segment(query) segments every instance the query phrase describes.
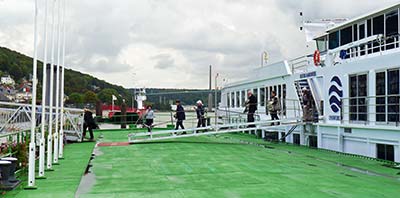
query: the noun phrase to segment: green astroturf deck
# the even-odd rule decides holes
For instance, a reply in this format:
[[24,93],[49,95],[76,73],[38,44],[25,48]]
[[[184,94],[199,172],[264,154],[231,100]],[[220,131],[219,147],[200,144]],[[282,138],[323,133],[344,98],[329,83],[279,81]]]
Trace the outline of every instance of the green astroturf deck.
[[[221,136],[199,137],[165,141],[156,143],[136,144],[128,146],[99,147],[100,155],[93,160],[93,172],[95,176],[95,182],[89,191],[79,197],[371,197],[397,197],[400,192],[400,178],[397,174],[400,170],[384,167],[380,162],[356,157],[336,154],[336,153],[283,144],[266,143],[251,136],[242,134],[231,134]],[[121,141],[126,138],[128,132],[103,132],[103,142]],[[381,176],[366,175],[362,170],[367,170]],[[243,142],[259,143],[263,145],[250,145]],[[351,166],[353,170],[348,167],[342,165]]]
[[[178,197],[225,197],[229,198],[246,197],[333,197],[347,198],[360,197],[397,197],[400,193],[400,170],[392,168],[385,167],[383,162],[325,151],[290,145],[265,142],[252,136],[244,134],[228,134],[219,136],[204,136],[125,146],[111,146],[97,147],[94,152],[98,154],[92,161],[93,166],[91,169],[94,179],[77,197],[111,197]],[[92,152],[93,144],[70,144],[66,150],[66,159],[62,161],[60,166],[55,166],[56,171],[52,173],[47,173],[48,179],[37,182],[38,190],[32,191],[19,191],[7,194],[19,197],[61,197],[74,197],[77,186]],[[104,142],[126,142],[129,131],[114,131],[98,131],[99,141]],[[87,179],[86,175],[83,180]]]
[[24,181],[19,188],[9,192],[4,195],[5,197],[38,198],[55,198],[74,197],[75,192],[80,182],[81,178],[84,173],[95,145],[95,143],[91,142],[82,143],[70,144],[65,146],[65,151],[64,155],[65,159],[59,161],[61,165],[53,165],[54,171],[48,172],[45,173],[46,179],[36,180],[36,186],[39,187],[35,190],[26,190],[22,189],[26,186],[26,174],[20,178],[24,180]]

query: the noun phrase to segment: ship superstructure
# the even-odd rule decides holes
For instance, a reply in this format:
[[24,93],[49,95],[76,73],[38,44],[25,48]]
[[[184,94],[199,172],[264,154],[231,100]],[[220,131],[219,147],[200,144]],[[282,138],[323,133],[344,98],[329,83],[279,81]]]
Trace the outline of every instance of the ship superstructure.
[[[253,91],[258,100],[258,109],[256,113],[259,120],[266,120],[270,119],[267,107],[272,91],[277,92],[282,108],[279,114],[281,120],[301,120],[304,115],[302,96],[303,90],[309,90],[313,101],[312,116],[312,122],[308,122],[304,126],[295,128],[284,124],[274,130],[265,131],[275,134],[277,138],[282,138],[287,142],[376,158],[393,161],[400,162],[400,71],[399,13],[400,3],[356,18],[329,28],[322,34],[314,38],[317,47],[315,53],[291,60],[281,61],[255,70],[249,80],[228,84],[222,91],[222,98],[219,109],[219,114],[230,117],[225,122],[237,122],[238,118],[242,115],[249,90]],[[293,133],[288,134],[291,128]]]

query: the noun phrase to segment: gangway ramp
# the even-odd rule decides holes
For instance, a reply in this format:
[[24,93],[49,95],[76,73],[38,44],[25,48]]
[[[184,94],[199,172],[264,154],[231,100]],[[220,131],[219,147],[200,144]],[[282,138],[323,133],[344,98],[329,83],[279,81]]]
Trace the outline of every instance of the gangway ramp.
[[[239,123],[219,125],[214,125],[206,127],[175,130],[167,130],[154,132],[150,132],[132,133],[128,135],[128,140],[130,144],[155,141],[159,141],[173,139],[192,137],[202,136],[223,134],[227,133],[244,132],[248,132],[258,130],[269,132],[274,132],[278,131],[283,132],[287,132],[287,127],[291,127],[292,130],[289,130],[289,132],[293,132],[294,126],[303,125],[304,123],[298,120],[268,120],[264,121],[261,121],[245,123]],[[272,125],[270,124],[275,123],[280,122],[280,125]],[[247,127],[250,125],[254,125],[257,127]]]

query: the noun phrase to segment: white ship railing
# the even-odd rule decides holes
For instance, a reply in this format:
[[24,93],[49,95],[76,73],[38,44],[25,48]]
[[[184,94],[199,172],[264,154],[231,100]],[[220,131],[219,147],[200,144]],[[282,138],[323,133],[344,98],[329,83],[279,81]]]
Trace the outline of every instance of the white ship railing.
[[[247,113],[239,110],[244,109],[244,107],[231,106],[231,107],[226,106],[222,106],[218,108],[217,116],[220,123],[238,123],[247,122]],[[287,99],[283,100],[280,100],[281,106],[281,111],[278,112],[278,117],[284,119],[295,119],[302,118],[303,114],[300,102],[298,99]],[[257,102],[258,107],[254,116],[256,121],[265,120],[269,120],[270,113],[268,111],[266,105],[261,106],[261,102]],[[266,116],[268,116],[268,119],[261,119]]]
[[[372,125],[384,125],[391,126],[400,127],[400,94],[395,94],[393,95],[371,96],[359,97],[341,98],[341,122],[349,124]],[[377,103],[378,100],[383,100],[382,104]],[[353,100],[356,104],[350,104]]]
[[[5,102],[0,102],[0,134],[6,134],[29,130],[31,126],[30,124],[31,120],[32,108],[30,104],[15,103]],[[83,128],[83,110],[70,108],[65,108],[64,115],[65,120],[64,125],[64,130],[66,134],[74,134],[74,136],[77,136],[76,140],[81,137],[82,132]],[[37,127],[41,127],[41,113],[45,107],[46,113],[45,124],[47,124],[50,117],[50,113],[48,112],[49,106],[42,107],[37,105],[36,118]],[[55,120],[55,113],[53,113],[52,119]]]
[[[375,35],[353,42],[325,52],[321,52],[321,56],[322,66],[330,65],[334,65],[346,61],[352,61],[356,60],[360,58],[367,57],[371,55],[381,55],[389,50],[396,49],[400,48],[400,35],[398,34],[385,37],[385,36],[381,34],[379,35]],[[291,69],[292,73],[303,73],[307,72],[309,68],[314,66],[313,59],[313,54],[299,57],[288,61],[289,65]],[[344,57],[340,57],[344,50],[345,52]]]
[[291,69],[292,73],[302,73],[307,72],[307,68],[311,65],[312,65],[313,61],[313,55],[306,55],[304,56],[303,56],[293,59],[288,62]]
[[[367,57],[373,55],[381,55],[386,52],[390,50],[397,49],[400,47],[400,35],[398,34],[393,35],[385,37],[384,35],[380,34],[379,35],[375,35],[350,43],[329,51],[326,60],[325,59],[326,64],[331,64],[333,65],[345,61],[350,61],[357,60],[360,58]],[[339,57],[342,52],[344,57]],[[327,63],[326,61],[332,61]]]

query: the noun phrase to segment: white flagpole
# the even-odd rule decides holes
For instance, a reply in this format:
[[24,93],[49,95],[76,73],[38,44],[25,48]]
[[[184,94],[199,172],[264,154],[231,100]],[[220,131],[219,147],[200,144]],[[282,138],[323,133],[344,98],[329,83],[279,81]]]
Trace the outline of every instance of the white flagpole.
[[58,141],[59,133],[59,112],[60,82],[60,71],[61,41],[61,0],[58,0],[58,8],[57,27],[58,25],[57,35],[58,39],[57,40],[57,61],[56,82],[56,105],[55,110],[56,108],[55,121],[54,144],[54,146],[53,164],[58,164],[58,154],[59,156],[58,150],[59,146],[58,148],[59,139]]
[[45,136],[46,114],[46,100],[47,78],[47,47],[48,43],[47,34],[47,29],[48,7],[48,0],[46,0],[45,3],[45,10],[44,31],[44,50],[43,69],[42,90],[42,102],[41,123],[41,137],[40,141],[39,158],[39,177],[37,178],[45,178],[45,172],[44,174],[45,164]]
[[38,4],[37,0],[35,0],[35,6],[34,27],[34,49],[33,68],[33,72],[32,87],[33,85],[32,94],[32,100],[31,121],[31,133],[29,147],[29,158],[28,179],[28,184],[27,188],[36,188],[35,185],[35,151],[36,147],[35,143],[36,113],[36,109],[37,77],[37,38],[38,30],[37,26],[38,10]]
[[59,146],[59,158],[62,159],[63,157],[63,148],[64,132],[63,130],[64,122],[64,81],[65,75],[64,77],[65,71],[65,55],[66,35],[66,26],[65,22],[66,8],[66,0],[64,0],[63,3],[63,31],[62,29],[63,34],[63,38],[62,57],[62,63],[61,82],[61,110],[60,127]]
[[51,52],[50,79],[50,83],[49,110],[50,113],[49,118],[49,130],[48,134],[47,153],[47,169],[49,170],[53,170],[52,167],[52,142],[53,134],[52,136],[53,130],[53,102],[54,74],[54,61],[55,41],[55,14],[56,0],[53,0],[52,15],[52,23],[51,27],[52,31],[52,42],[51,40],[52,46]]

